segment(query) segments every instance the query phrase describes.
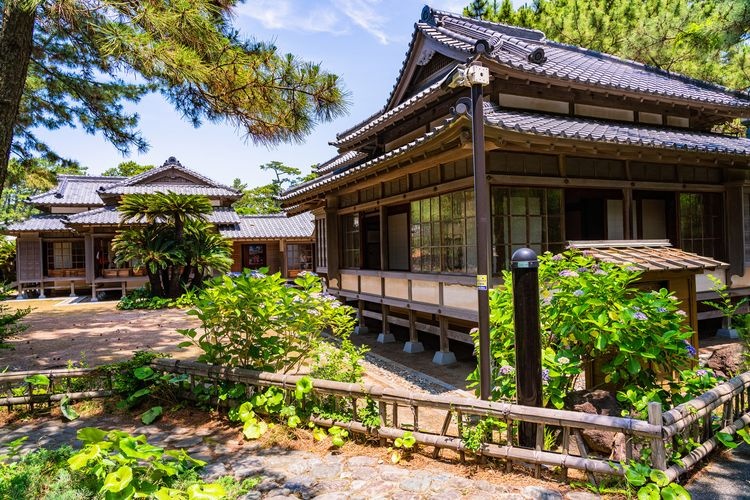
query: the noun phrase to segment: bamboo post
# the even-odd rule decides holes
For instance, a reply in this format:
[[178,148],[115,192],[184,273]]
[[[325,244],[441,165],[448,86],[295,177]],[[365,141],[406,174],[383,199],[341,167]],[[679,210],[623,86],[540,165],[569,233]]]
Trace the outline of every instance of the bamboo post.
[[398,402],[394,402],[392,406],[393,418],[392,416],[393,423],[393,427],[397,428],[399,427]]
[[[456,412],[457,418],[457,426],[459,437],[462,441],[463,439],[463,418],[461,410]],[[459,452],[460,456],[461,463],[465,463],[465,452],[462,450]]]
[[415,431],[419,431],[419,407],[416,405],[412,405],[413,419],[413,430]]
[[33,386],[30,382],[26,384],[29,398],[29,400],[28,404],[30,412],[33,412],[34,407],[33,398]]
[[[562,445],[562,452],[563,456],[567,456],[569,454],[570,436],[570,427],[566,426],[563,428]],[[562,466],[562,478],[563,482],[567,482],[568,478],[568,467]]]
[[[445,436],[449,428],[452,417],[452,412],[448,411],[445,418],[441,429],[440,436]],[[432,459],[437,459],[439,455],[440,451],[440,447],[436,446],[435,447],[432,454]]]
[[[588,457],[588,452],[584,441],[581,433],[579,429],[574,429],[574,435],[579,452],[580,456],[587,459]],[[598,483],[592,471],[587,470],[586,472],[590,483],[595,486],[598,486]]]
[[[544,446],[544,425],[537,425],[536,434],[536,444],[535,448],[537,452],[543,451]],[[538,479],[541,478],[541,464],[536,463],[534,470],[534,477]]]
[[[664,439],[663,437],[655,437],[651,439],[652,456],[651,456],[652,468],[663,471],[666,470],[666,449]],[[660,403],[656,402],[650,402],[648,405],[648,420],[650,424],[661,427],[663,425],[662,412],[662,407]]]
[[[506,421],[506,429],[507,435],[506,440],[506,444],[509,448],[513,448],[513,432],[512,428],[513,424],[513,420],[509,418]],[[513,463],[512,459],[508,458],[506,462],[506,471],[511,474],[513,470]]]

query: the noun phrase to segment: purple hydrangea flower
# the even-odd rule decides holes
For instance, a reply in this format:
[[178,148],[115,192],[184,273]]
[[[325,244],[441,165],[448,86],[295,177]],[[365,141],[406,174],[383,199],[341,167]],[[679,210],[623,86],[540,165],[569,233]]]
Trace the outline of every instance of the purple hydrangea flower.
[[561,271],[558,276],[565,277],[577,277],[580,275],[575,271],[566,269],[566,270]]
[[687,313],[683,310],[677,310],[676,313],[677,315],[685,317],[687,316]]
[[511,366],[507,365],[502,365],[504,366],[500,367],[499,372],[502,375],[510,375],[514,373],[515,372],[515,368]]
[[695,357],[697,353],[696,349],[686,340],[684,339],[683,341],[686,349],[690,357]]
[[707,376],[708,374],[707,370],[703,369],[700,369],[695,372],[696,377],[697,376],[700,377]]
[[633,316],[634,319],[641,321],[647,320],[648,318],[648,316],[642,312],[638,311]]
[[542,379],[543,385],[548,385],[550,377],[549,374],[549,370],[547,369],[543,369],[542,372]]
[[658,309],[657,307],[657,311],[660,313],[666,313],[667,311],[667,309],[663,307],[659,307]]
[[584,267],[579,267],[577,271],[578,273],[583,274],[589,272],[589,269],[588,269]]
[[584,291],[582,289],[578,289],[573,292],[573,295],[577,297],[580,297],[584,295]]
[[555,254],[552,258],[553,261],[560,261],[564,259],[563,255],[558,253],[559,254]]

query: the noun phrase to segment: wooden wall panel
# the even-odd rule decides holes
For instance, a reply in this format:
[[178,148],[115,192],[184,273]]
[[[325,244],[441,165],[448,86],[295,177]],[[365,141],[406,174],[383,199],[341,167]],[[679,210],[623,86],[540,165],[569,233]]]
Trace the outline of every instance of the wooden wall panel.
[[41,279],[42,275],[41,239],[37,238],[20,238],[16,240],[17,248],[17,275],[18,281],[37,281]]

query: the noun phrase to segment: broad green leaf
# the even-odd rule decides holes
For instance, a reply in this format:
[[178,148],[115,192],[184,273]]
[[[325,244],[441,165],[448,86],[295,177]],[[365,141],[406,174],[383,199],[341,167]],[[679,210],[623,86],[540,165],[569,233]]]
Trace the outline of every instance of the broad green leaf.
[[96,444],[88,444],[80,451],[68,458],[67,462],[71,469],[75,471],[81,469],[87,465],[89,461],[95,458],[100,454],[101,448]]
[[133,478],[133,474],[132,469],[128,466],[123,466],[115,471],[108,474],[105,478],[104,483],[99,493],[107,491],[114,493],[120,492],[130,485]]
[[324,429],[317,427],[316,426],[313,430],[313,436],[316,441],[320,441],[326,439],[327,435],[326,431]]
[[182,491],[175,489],[163,487],[156,491],[153,495],[156,500],[183,500],[188,497]]
[[662,499],[667,500],[691,500],[691,496],[689,492],[682,486],[676,483],[672,483],[665,487],[661,492]]
[[70,404],[70,399],[68,395],[63,397],[60,403],[60,409],[62,414],[66,419],[70,421],[75,420],[80,417],[76,411]]
[[140,398],[147,395],[151,394],[151,390],[147,388],[145,388],[137,391],[130,395],[128,399],[133,400]]
[[218,500],[223,498],[226,496],[226,492],[223,486],[218,483],[196,483],[187,488],[188,500]]
[[93,427],[87,427],[78,430],[76,435],[77,439],[85,443],[95,443],[103,441],[107,437],[107,432],[103,430]]
[[50,384],[49,378],[45,375],[40,374],[36,374],[25,378],[24,381],[32,385],[37,386],[46,386]]
[[145,444],[133,437],[121,438],[118,444],[121,452],[126,456],[132,458],[149,460],[148,459],[161,457],[163,453],[163,449],[149,444]]
[[661,497],[659,487],[652,483],[649,483],[638,490],[637,496],[638,500],[660,500]]
[[669,484],[669,479],[663,471],[654,469],[650,472],[649,476],[652,482],[654,482],[658,487],[662,488]]
[[144,424],[148,425],[154,422],[158,417],[162,415],[164,409],[160,406],[155,406],[145,412],[140,416],[141,420]]
[[748,444],[750,444],[750,431],[749,433],[747,429],[748,428],[738,429],[737,434],[741,437],[742,437],[744,441]]
[[239,406],[238,415],[240,421],[244,422],[255,416],[253,409],[253,405],[250,401],[246,402]]
[[718,440],[726,447],[732,449],[736,448],[739,445],[734,440],[732,435],[724,432],[718,432],[716,435],[717,440]]
[[339,435],[337,434],[332,437],[332,444],[337,447],[342,447],[345,443],[344,439]]
[[142,366],[134,369],[134,374],[137,379],[142,380],[146,380],[153,377],[155,373],[153,369],[148,366]]
[[396,450],[393,450],[390,455],[390,459],[393,464],[395,464],[399,463],[402,457],[400,451]]
[[632,467],[628,467],[626,471],[625,476],[628,483],[634,486],[641,486],[645,484],[647,480],[645,476],[636,470]]
[[243,433],[246,439],[252,439],[252,440],[260,438],[267,431],[268,427],[266,423],[262,421],[258,421],[248,420],[245,424],[243,428]]
[[184,342],[180,342],[177,346],[179,348],[184,348],[191,347],[193,344],[193,342],[189,341],[182,341]]
[[628,371],[631,375],[634,375],[641,371],[641,366],[637,359],[633,357],[631,357],[628,361],[626,366]]
[[294,415],[288,418],[287,425],[292,428],[297,428],[301,422],[301,418],[296,415]]

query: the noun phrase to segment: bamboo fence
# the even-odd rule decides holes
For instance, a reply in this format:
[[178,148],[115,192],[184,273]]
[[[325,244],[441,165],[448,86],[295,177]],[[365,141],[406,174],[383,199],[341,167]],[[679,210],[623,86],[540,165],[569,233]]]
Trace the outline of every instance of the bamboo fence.
[[[353,432],[379,438],[382,444],[411,432],[418,444],[433,448],[433,457],[437,457],[441,450],[453,450],[463,456],[467,453],[504,460],[508,471],[516,464],[532,468],[539,477],[542,465],[559,469],[562,480],[567,480],[569,469],[577,469],[587,474],[590,481],[596,482],[595,474],[622,476],[624,467],[588,450],[582,434],[586,429],[622,433],[626,439],[626,459],[634,458],[634,442],[651,449],[651,466],[665,472],[671,481],[676,480],[722,444],[716,435],[720,431],[736,438],[737,430],[750,426],[750,372],[746,372],[669,411],[663,412],[659,403],[649,403],[647,420],[523,406],[509,403],[484,401],[462,397],[421,394],[369,384],[346,383],[312,379],[314,398],[333,398],[339,407],[348,409],[352,419],[345,422],[311,416],[314,424],[331,427],[335,425]],[[113,394],[111,373],[94,368],[0,373],[0,405],[12,410],[19,405],[27,405],[30,409],[60,401],[66,396],[73,400],[107,397]],[[225,382],[241,383],[251,388],[275,387],[293,391],[301,375],[270,373],[161,358],[153,360],[150,366],[161,372],[187,375],[190,388],[213,386]],[[503,423],[504,428],[491,430],[485,435],[478,449],[469,449],[463,435],[465,428],[488,416]],[[537,425],[535,448],[519,447],[514,430],[523,422]],[[358,409],[373,401],[380,417],[380,425],[374,429],[358,420]],[[700,444],[673,463],[668,458],[687,437]],[[545,444],[545,428],[559,430],[561,438],[553,445]],[[42,374],[50,380],[47,385],[29,383],[30,376]],[[423,418],[428,412],[439,413],[441,425],[434,425],[435,419]],[[406,421],[401,417],[410,413],[412,417]]]

